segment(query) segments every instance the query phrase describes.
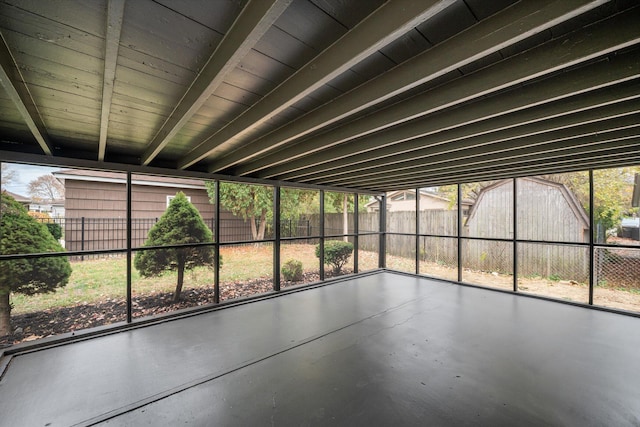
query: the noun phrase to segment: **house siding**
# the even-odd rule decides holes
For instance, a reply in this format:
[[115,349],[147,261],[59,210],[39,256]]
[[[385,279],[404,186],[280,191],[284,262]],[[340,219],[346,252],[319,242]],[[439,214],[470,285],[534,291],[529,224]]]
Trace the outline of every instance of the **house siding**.
[[[65,203],[66,214],[65,219],[65,246],[68,251],[114,249],[126,249],[127,212],[126,207],[126,184],[118,182],[93,181],[84,179],[75,180],[67,177],[65,181],[66,198]],[[136,184],[132,184],[132,247],[138,247],[144,244],[149,230],[167,209],[167,196],[173,196],[180,191],[190,198],[192,203],[200,213],[208,227],[214,231],[215,206],[210,201],[206,189],[180,188],[177,181],[175,187]],[[232,241],[251,240],[250,224],[226,211],[221,211],[220,242]],[[124,175],[115,178],[125,179]]]

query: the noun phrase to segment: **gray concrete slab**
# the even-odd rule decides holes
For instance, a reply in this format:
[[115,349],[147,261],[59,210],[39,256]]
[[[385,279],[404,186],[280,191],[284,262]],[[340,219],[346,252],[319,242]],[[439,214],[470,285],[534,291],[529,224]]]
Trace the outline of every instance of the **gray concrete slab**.
[[599,311],[391,273],[380,273],[294,294],[15,357],[0,384],[0,424],[9,426],[110,425],[466,425],[640,425],[640,370],[636,369],[640,348],[640,319]]

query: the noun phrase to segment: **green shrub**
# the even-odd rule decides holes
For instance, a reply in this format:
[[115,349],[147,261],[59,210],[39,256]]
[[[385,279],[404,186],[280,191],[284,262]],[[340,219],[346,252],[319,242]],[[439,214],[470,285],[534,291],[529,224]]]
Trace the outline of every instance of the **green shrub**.
[[[212,233],[206,225],[197,209],[191,204],[183,192],[178,192],[156,224],[149,231],[144,246],[186,245],[197,243],[207,243],[212,241]],[[199,266],[213,266],[215,250],[209,246],[185,246],[174,248],[166,248],[136,252],[134,259],[134,265],[142,277],[151,277],[158,276],[168,270],[177,270],[177,281],[173,301],[179,301],[184,281],[184,272]]]
[[[324,245],[324,264],[332,266],[334,274],[339,274],[342,268],[348,261],[353,251],[353,244],[349,242],[339,241],[327,241]],[[320,245],[316,245],[315,252],[316,257],[320,258]]]
[[46,227],[56,240],[60,240],[62,237],[62,230],[61,226],[57,223],[45,223]]
[[[54,292],[67,284],[72,271],[68,258],[64,256],[50,257],[20,258],[0,261],[0,336],[9,335],[12,331],[10,318],[11,306],[10,297],[12,293],[19,293],[25,295],[31,295]],[[5,193],[0,193],[0,230],[2,230],[2,239],[0,239],[0,255],[54,252],[63,252],[64,248],[60,244],[51,234],[46,227],[28,214],[26,208]]]
[[303,277],[303,273],[302,262],[294,259],[289,259],[282,265],[281,271],[283,276],[286,281],[301,281]]

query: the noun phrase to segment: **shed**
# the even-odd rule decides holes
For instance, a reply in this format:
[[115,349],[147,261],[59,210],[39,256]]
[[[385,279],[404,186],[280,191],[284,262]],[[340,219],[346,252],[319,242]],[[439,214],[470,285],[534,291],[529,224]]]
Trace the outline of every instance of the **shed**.
[[[518,178],[517,190],[518,204],[517,220],[518,226],[518,239],[542,241],[589,242],[589,217],[575,195],[563,184],[536,177]],[[506,238],[513,238],[513,194],[512,180],[508,179],[499,181],[481,190],[465,224],[467,235],[475,237]]]
[[[563,184],[536,177],[526,177],[517,179],[517,239],[524,240],[551,242],[566,242],[585,243],[589,241],[589,218],[575,195]],[[582,247],[541,243],[521,243],[517,246],[519,275],[533,275],[552,276],[582,282],[588,279],[588,258],[586,248]],[[463,232],[466,236],[499,239],[513,239],[513,179],[499,181],[481,190],[466,222]],[[465,240],[463,250],[466,268],[478,270],[513,274],[513,243],[494,240]]]

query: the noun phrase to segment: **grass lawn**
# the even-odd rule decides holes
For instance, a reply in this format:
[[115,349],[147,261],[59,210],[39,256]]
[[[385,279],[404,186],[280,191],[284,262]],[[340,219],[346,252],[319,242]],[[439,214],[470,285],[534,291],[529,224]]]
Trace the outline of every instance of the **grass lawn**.
[[[11,294],[13,306],[12,315],[39,311],[50,308],[87,304],[107,300],[124,300],[126,293],[126,257],[116,257],[72,262],[73,271],[68,284],[54,293],[26,296],[19,294]],[[259,245],[227,246],[221,249],[223,264],[220,277],[220,283],[236,283],[258,278],[273,278],[273,247],[270,243]],[[132,268],[132,289],[133,295],[149,294],[155,292],[172,292],[175,288],[178,273],[169,271],[158,277],[143,278]],[[314,252],[315,245],[297,244],[284,244],[281,250],[281,259],[283,264],[288,258],[294,258],[302,262],[304,271],[319,271],[319,261]],[[189,288],[212,287],[214,282],[214,271],[207,267],[198,267],[185,273],[184,289]]]
[[[55,307],[67,307],[111,300],[124,300],[126,292],[126,257],[116,257],[72,262],[73,272],[67,285],[53,293],[30,296],[11,294],[12,315],[36,312]],[[273,253],[271,244],[226,246],[221,249],[223,265],[221,271],[220,284],[233,286],[254,279],[273,279]],[[586,286],[580,286],[539,278],[519,278],[520,291],[580,302],[586,302],[588,290]],[[640,293],[597,286],[595,296],[595,304],[640,312]],[[134,296],[152,294],[158,292],[174,292],[177,273],[169,271],[158,277],[144,278],[133,268],[132,273],[132,290]],[[316,274],[319,270],[319,261],[315,254],[315,245],[295,243],[281,245],[281,263],[294,259],[301,261],[305,272]],[[478,272],[464,270],[463,281],[494,287],[512,289],[512,276]],[[213,287],[214,279],[213,269],[206,267],[199,267],[185,273],[184,289]],[[452,280],[457,279],[457,269],[432,263],[420,262],[421,274]],[[410,272],[415,271],[415,260],[387,255],[387,268]],[[360,251],[360,268],[364,271],[377,265],[377,253]]]

